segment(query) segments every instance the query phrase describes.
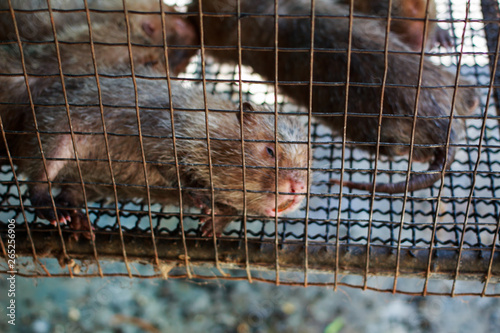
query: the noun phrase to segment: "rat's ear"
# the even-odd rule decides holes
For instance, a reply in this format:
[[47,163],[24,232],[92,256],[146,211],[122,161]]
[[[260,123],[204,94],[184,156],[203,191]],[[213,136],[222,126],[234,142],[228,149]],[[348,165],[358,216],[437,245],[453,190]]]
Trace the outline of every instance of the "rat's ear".
[[150,37],[154,34],[155,30],[155,29],[154,25],[151,22],[145,21],[142,24],[142,28],[145,33]]
[[[250,124],[255,122],[255,114],[251,112],[255,111],[255,109],[253,104],[249,102],[244,102],[241,104],[243,111],[243,123],[247,126],[251,125]],[[242,122],[241,121],[241,113],[239,112],[237,113],[238,121]]]

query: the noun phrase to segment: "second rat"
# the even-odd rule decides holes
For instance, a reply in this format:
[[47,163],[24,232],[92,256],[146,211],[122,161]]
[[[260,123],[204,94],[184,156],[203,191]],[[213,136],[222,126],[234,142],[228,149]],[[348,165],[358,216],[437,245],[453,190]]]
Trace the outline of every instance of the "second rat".
[[[404,154],[416,162],[429,162],[429,172],[411,175],[407,191],[413,191],[431,186],[442,176],[440,170],[449,169],[456,152],[456,143],[460,139],[463,127],[463,119],[452,117],[451,113],[470,113],[478,100],[473,89],[457,93],[456,108],[452,108],[454,81],[444,68],[435,65],[424,57],[421,70],[421,55],[414,52],[393,33],[388,36],[387,66],[384,54],[386,38],[386,28],[380,22],[354,18],[351,23],[349,6],[330,0],[316,0],[315,5],[314,35],[312,39],[311,2],[306,0],[296,0],[271,2],[262,0],[240,0],[241,17],[237,18],[236,2],[228,0],[211,1],[204,0],[191,4],[189,11],[205,14],[201,20],[199,16],[191,17],[193,23],[199,26],[203,21],[203,44],[207,53],[224,62],[238,63],[238,45],[241,45],[241,62],[251,67],[270,82],[276,82],[280,91],[304,107],[312,106],[312,114],[339,134],[345,134],[348,143],[372,153],[377,153],[377,141],[379,153],[390,158]],[[397,193],[406,191],[406,181],[388,184],[361,184],[361,188],[388,193]],[[238,20],[241,25],[241,40],[238,44]],[[347,187],[355,187],[354,183],[344,182]],[[311,60],[311,47],[314,47],[314,55]],[[386,78],[385,87],[381,85],[386,74]]]

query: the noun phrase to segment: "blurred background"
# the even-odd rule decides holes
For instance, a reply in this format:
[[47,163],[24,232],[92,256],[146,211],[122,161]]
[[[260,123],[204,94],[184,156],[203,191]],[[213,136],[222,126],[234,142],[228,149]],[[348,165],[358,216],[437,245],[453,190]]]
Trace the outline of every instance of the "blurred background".
[[[3,276],[0,282],[1,295],[0,332],[31,332],[35,333],[58,332],[236,332],[291,332],[360,333],[364,332],[395,333],[413,332],[464,333],[498,332],[500,321],[500,298],[460,297],[454,298],[439,296],[417,297],[391,294],[340,287],[336,292],[329,288],[276,286],[271,284],[216,280],[212,281],[182,280],[143,280],[124,278],[97,278],[89,279],[49,278],[35,279],[17,278],[16,311],[16,328],[9,326],[5,315],[7,299],[6,295],[7,285]],[[387,279],[378,278],[381,286]],[[399,283],[419,283],[412,280]],[[442,281],[444,289],[449,287]]]

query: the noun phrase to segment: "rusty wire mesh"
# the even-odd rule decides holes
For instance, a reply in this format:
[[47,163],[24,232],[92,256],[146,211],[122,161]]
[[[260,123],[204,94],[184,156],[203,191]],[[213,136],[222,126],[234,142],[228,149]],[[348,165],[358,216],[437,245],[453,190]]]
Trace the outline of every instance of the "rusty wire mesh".
[[[306,206],[289,216],[277,218],[246,218],[246,226],[239,220],[231,224],[218,239],[202,237],[198,222],[200,211],[183,209],[183,225],[179,223],[179,208],[134,202],[121,202],[116,207],[104,202],[86,202],[85,208],[95,229],[96,241],[70,241],[68,236],[76,231],[55,228],[36,216],[26,195],[26,180],[14,174],[9,164],[1,167],[0,229],[3,238],[2,249],[6,257],[7,220],[16,219],[17,254],[24,257],[18,266],[19,275],[33,277],[64,276],[127,276],[140,278],[171,277],[219,278],[263,281],[284,284],[335,286],[340,285],[401,293],[420,294],[500,296],[495,284],[500,276],[500,264],[498,256],[499,206],[496,197],[499,190],[500,134],[496,111],[499,106],[497,77],[491,80],[494,61],[498,55],[498,3],[494,1],[470,1],[470,9],[464,26],[466,4],[460,6],[447,1],[438,1],[439,19],[450,26],[455,45],[452,51],[441,48],[433,50],[432,61],[454,69],[460,61],[461,74],[481,89],[481,103],[476,113],[466,118],[466,139],[459,143],[460,148],[452,168],[446,175],[442,190],[440,182],[427,189],[403,195],[384,195],[340,188],[327,182],[332,178],[340,178],[341,170],[348,179],[371,181],[376,157],[355,148],[356,144],[348,144],[343,155],[343,137],[333,135],[330,129],[313,121],[311,128],[311,146],[313,153],[311,187]],[[242,98],[274,107],[276,100],[280,110],[308,116],[308,110],[296,106],[286,97],[274,94],[274,86],[259,84],[260,77],[247,67],[222,65],[202,53],[194,58],[180,80],[202,83],[200,79],[204,78],[207,90],[237,102]],[[405,180],[408,159],[388,160],[381,157],[377,167],[379,182]],[[374,286],[370,281],[372,276],[388,276],[394,278],[387,287]],[[416,277],[413,288],[401,287],[397,280],[401,277]],[[450,283],[447,290],[433,289],[431,281],[442,279]],[[61,268],[51,262],[50,258],[56,258],[68,268]],[[425,170],[426,165],[417,165],[417,170]],[[345,280],[351,274],[360,278]],[[468,279],[482,283],[467,284]],[[2,265],[1,272],[5,273],[9,270]],[[399,174],[387,170],[403,170]],[[215,265],[218,270],[206,269]],[[465,26],[465,39],[461,41]]]

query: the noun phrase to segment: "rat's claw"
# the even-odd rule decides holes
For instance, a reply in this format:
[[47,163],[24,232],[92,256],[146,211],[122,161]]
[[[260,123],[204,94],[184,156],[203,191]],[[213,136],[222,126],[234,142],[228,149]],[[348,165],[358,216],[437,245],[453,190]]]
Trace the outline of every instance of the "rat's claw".
[[[202,225],[201,228],[201,233],[202,237],[208,237],[211,235],[212,231],[211,220],[205,220]],[[200,223],[202,222],[200,219]]]
[[211,229],[207,229],[209,228],[205,229],[202,229],[202,237],[208,237],[212,236],[212,232]]
[[71,216],[69,211],[65,210],[59,210],[58,213],[60,217],[60,222],[64,224],[68,224],[71,220]]
[[[200,216],[199,220],[199,224],[204,224],[209,223],[210,220],[211,222],[211,216]],[[211,215],[212,210],[208,208],[203,208],[201,212],[204,215]]]
[[95,235],[90,233],[90,228],[92,231],[96,229],[91,225],[89,226],[88,220],[86,216],[80,212],[75,210],[71,212],[72,220],[71,225],[70,223],[70,228],[77,231],[85,231],[83,232],[76,232],[71,235],[71,238],[78,242],[81,234],[85,238],[91,240],[95,240]]
[[[212,237],[214,234],[212,223],[212,220],[210,219],[204,223],[201,227],[201,233],[202,237]],[[219,238],[222,234],[222,232],[220,231],[216,231],[215,235]],[[217,225],[216,228],[217,230]]]

